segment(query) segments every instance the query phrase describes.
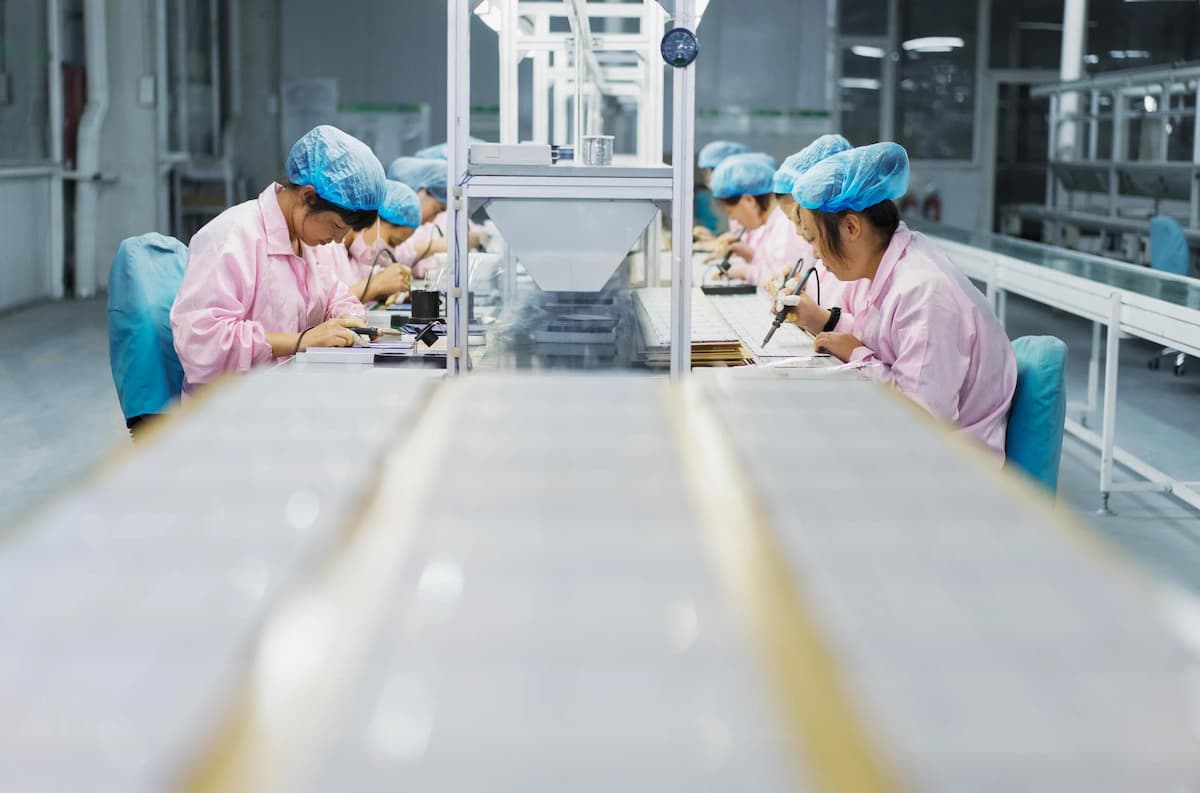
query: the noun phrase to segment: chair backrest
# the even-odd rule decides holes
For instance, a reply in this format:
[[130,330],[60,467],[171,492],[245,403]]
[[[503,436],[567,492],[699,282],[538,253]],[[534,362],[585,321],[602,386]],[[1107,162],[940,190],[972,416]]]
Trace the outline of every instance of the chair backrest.
[[1180,275],[1188,275],[1190,268],[1190,253],[1186,237],[1180,223],[1170,216],[1157,215],[1149,220],[1150,234],[1150,256],[1152,269]]
[[111,265],[108,286],[108,305],[110,361],[114,382],[126,420],[160,413],[181,394],[183,378],[182,368],[174,347],[169,315],[186,267],[187,247],[175,239],[155,232],[123,240]]
[[1024,472],[1052,493],[1056,493],[1062,446],[1066,408],[1065,371],[1067,347],[1063,340],[1050,336],[1025,336],[1012,341],[1018,371],[1017,383],[1008,418],[1006,441],[1007,464]]

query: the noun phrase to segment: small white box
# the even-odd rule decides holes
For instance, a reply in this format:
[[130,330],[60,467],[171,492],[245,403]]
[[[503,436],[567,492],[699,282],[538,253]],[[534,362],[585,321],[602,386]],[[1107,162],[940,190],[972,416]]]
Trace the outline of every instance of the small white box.
[[469,149],[469,163],[474,164],[509,164],[532,165],[552,165],[550,146],[548,144],[534,143],[504,144],[490,143],[473,143]]

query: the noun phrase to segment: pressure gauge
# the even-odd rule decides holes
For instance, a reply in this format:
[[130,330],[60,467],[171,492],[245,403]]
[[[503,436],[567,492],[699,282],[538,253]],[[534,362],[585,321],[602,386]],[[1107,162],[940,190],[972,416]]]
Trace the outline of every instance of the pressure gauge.
[[669,65],[676,68],[683,68],[688,66],[698,57],[699,47],[695,34],[689,29],[678,27],[670,30],[662,37],[660,48],[661,54],[665,62]]

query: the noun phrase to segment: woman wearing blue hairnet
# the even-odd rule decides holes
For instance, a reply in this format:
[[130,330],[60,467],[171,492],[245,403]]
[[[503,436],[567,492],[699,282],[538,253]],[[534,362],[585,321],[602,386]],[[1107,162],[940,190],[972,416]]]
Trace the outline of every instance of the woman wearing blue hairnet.
[[[694,239],[703,242],[713,241],[717,221],[711,205],[711,179],[714,171],[726,157],[750,152],[749,147],[740,143],[722,140],[716,140],[705,144],[697,154],[697,165],[703,181],[697,181],[695,191],[695,217],[699,221],[694,228]],[[740,232],[740,227],[726,240]]]
[[908,185],[909,165],[906,150],[894,143],[887,142],[841,152],[818,163],[798,178],[792,194],[799,206],[798,228],[830,271],[842,281],[869,280],[866,288],[854,291],[850,327],[838,326],[839,317],[831,316],[823,327],[807,326],[817,334],[814,344],[844,361],[869,363],[866,374],[896,387],[935,416],[944,419],[989,448],[1003,461],[1008,411],[1017,380],[1013,349],[989,302],[935,244],[900,221],[894,200],[904,195]]
[[797,234],[794,224],[779,209],[773,190],[774,177],[776,169],[774,161],[762,154],[751,153],[731,156],[722,161],[713,174],[712,189],[719,206],[746,230],[742,238],[719,247],[710,260],[723,257],[728,250],[739,258],[728,270],[727,276],[757,285],[765,284],[779,273],[788,271],[801,256],[810,254],[808,247]]
[[352,346],[360,337],[347,328],[362,324],[366,316],[362,305],[335,276],[336,259],[347,255],[341,242],[349,231],[364,229],[374,224],[386,183],[382,166],[367,145],[332,126],[320,126],[305,134],[292,148],[287,161],[287,180],[267,186],[256,199],[230,208],[199,230],[190,242],[187,269],[170,315],[174,341],[185,374],[185,389],[208,382],[224,372],[245,371],[255,365],[290,356],[309,347]]
[[[847,284],[836,278],[813,252],[811,246],[801,237],[806,268],[815,268],[816,272],[806,281],[805,292],[806,298],[787,296],[783,301],[793,307],[793,312],[811,321],[804,323],[823,327],[828,317],[828,310],[822,312],[820,307],[839,306],[847,324],[851,316],[845,308],[852,298],[847,292],[867,282],[860,281]],[[772,187],[781,211],[794,226],[798,221],[799,206],[791,194],[799,177],[819,162],[852,147],[845,137],[835,134],[827,134],[819,137],[803,149],[785,159],[775,173]],[[803,278],[801,273],[794,281]]]
[[411,269],[406,265],[397,262],[395,250],[411,237],[422,222],[418,195],[404,183],[388,179],[384,199],[379,208],[377,222],[361,232],[350,231],[343,240],[348,256],[339,260],[338,278],[365,304],[372,301],[391,302],[410,289],[411,281]]
[[[447,251],[446,235],[448,184],[447,162],[443,159],[422,159],[418,164],[393,162],[392,167],[407,176],[409,186],[416,190],[420,203],[422,224],[410,238],[395,250],[397,261],[411,268],[414,276],[424,278],[433,255]],[[474,249],[484,242],[485,237],[480,228],[472,226],[469,230],[469,248]]]

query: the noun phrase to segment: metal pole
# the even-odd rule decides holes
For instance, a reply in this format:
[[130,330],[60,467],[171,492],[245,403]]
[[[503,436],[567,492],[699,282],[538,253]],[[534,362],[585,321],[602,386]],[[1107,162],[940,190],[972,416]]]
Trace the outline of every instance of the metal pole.
[[[1081,78],[1087,27],[1087,0],[1064,0],[1063,29],[1060,68],[1060,78],[1064,82],[1077,80]],[[1080,107],[1080,97],[1078,91],[1067,91],[1061,95],[1060,112],[1064,120],[1058,131],[1058,149],[1062,159],[1075,160],[1078,154],[1078,118]]]
[[519,133],[519,99],[517,40],[520,32],[518,28],[518,16],[516,12],[516,0],[493,0],[500,3],[502,19],[501,28],[499,32],[499,67],[500,143],[513,144],[518,143]]
[[1107,331],[1107,341],[1103,401],[1100,488],[1102,499],[1101,513],[1110,514],[1109,505],[1109,497],[1112,490],[1114,463],[1115,430],[1121,313],[1122,306],[1120,292],[1113,292],[1110,298],[1110,308]]
[[[691,307],[692,291],[691,265],[694,185],[694,132],[695,92],[694,63],[686,67],[674,69],[673,112],[673,130],[672,261],[671,374],[673,379],[683,379],[690,374]],[[677,0],[677,25],[691,30],[695,29],[694,0]]]
[[1083,426],[1087,426],[1091,412],[1096,409],[1098,402],[1099,376],[1100,366],[1100,353],[1102,341],[1101,330],[1101,323],[1093,321],[1090,356],[1088,368],[1088,385],[1086,411],[1080,422]]
[[64,220],[65,216],[62,173],[64,166],[63,137],[63,102],[61,60],[61,28],[59,0],[47,0],[46,12],[47,30],[47,46],[49,54],[48,72],[49,129],[48,133],[49,160],[55,164],[54,172],[50,179],[49,214],[48,293],[52,299],[62,299],[65,293],[64,280]]
[[[1200,79],[1197,79],[1196,104],[1192,117],[1194,131],[1193,142],[1193,164],[1200,164]],[[1191,188],[1189,214],[1189,224],[1191,228],[1200,228],[1200,180],[1192,179]]]
[[450,194],[447,210],[448,281],[446,305],[447,339],[447,373],[452,376],[462,374],[469,368],[467,344],[468,340],[466,290],[469,270],[467,258],[468,220],[465,180],[467,168],[467,134],[470,122],[469,113],[470,79],[469,27],[471,12],[469,0],[449,0],[447,36],[447,151]]
[[584,133],[583,128],[584,59],[583,52],[583,36],[588,35],[589,31],[577,30],[574,39],[575,79],[575,88],[573,106],[575,151],[578,158],[582,158],[583,154],[582,142]]

